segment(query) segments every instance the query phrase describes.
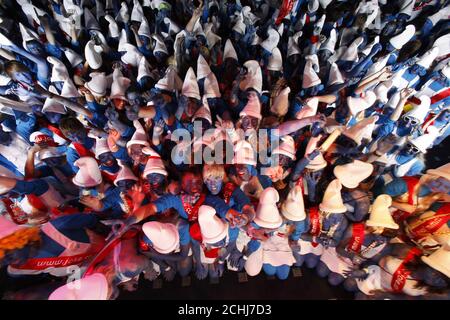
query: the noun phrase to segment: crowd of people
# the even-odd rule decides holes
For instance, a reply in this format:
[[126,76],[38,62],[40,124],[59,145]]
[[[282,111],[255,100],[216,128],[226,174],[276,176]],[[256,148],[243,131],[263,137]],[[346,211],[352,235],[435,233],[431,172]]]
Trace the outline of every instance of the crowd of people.
[[67,277],[68,283],[51,292],[48,299],[116,299],[121,290],[136,290],[139,277],[172,281],[175,277],[218,278],[225,272],[246,272],[250,277],[263,273],[287,281],[292,267],[312,268],[330,284],[375,299],[419,298],[450,299],[450,162],[434,169],[426,165],[424,155],[450,135],[450,0],[334,0],[179,0],[9,0],[0,2],[0,211],[0,262],[10,278],[39,277]]

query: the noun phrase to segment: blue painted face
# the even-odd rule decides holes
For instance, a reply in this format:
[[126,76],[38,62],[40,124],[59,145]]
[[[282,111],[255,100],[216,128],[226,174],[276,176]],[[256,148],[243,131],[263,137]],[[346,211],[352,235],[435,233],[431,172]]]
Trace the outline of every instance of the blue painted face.
[[32,73],[29,71],[26,71],[22,72],[13,72],[12,74],[12,78],[17,81],[25,83],[29,85],[31,85],[34,83],[34,79]]
[[113,155],[112,152],[106,152],[99,155],[99,161],[100,161],[102,165],[104,165],[108,167],[111,167],[117,164],[117,161]]
[[66,134],[66,136],[70,141],[75,142],[81,143],[86,139],[87,135],[87,134],[84,130],[83,132],[75,133],[70,132]]
[[124,179],[126,180],[121,180],[117,182],[117,186],[122,193],[124,193],[132,188],[136,183],[136,181],[134,180],[128,179]]
[[53,124],[58,124],[60,121],[62,117],[62,115],[58,113],[50,112],[45,112],[45,115],[49,121]]
[[161,195],[164,193],[165,189],[166,178],[163,174],[157,173],[151,173],[147,175],[147,180],[151,188],[156,194]]
[[236,164],[234,165],[236,172],[237,176],[244,181],[249,181],[253,175],[254,169],[252,165],[244,164]]
[[209,177],[205,179],[204,178],[204,182],[211,194],[215,195],[219,194],[222,188],[223,182],[223,177]]
[[39,41],[31,40],[26,43],[27,50],[32,54],[40,57],[44,57],[45,56],[45,52],[44,48],[41,43],[37,42]]

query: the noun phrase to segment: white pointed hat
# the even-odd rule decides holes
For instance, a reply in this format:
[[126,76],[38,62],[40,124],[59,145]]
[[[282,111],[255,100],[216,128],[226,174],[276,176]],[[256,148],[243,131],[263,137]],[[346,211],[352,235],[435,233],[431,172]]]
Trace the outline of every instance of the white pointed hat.
[[74,184],[80,187],[85,188],[94,187],[102,183],[102,176],[99,168],[96,159],[89,157],[82,157],[74,162],[74,165],[80,169],[78,171],[72,180]]
[[116,21],[119,22],[128,23],[129,18],[128,7],[126,2],[124,1],[122,2],[121,3],[121,7],[117,16],[116,17]]
[[178,34],[181,30],[181,28],[173,21],[170,18],[166,17],[164,19],[164,23],[167,25],[169,25],[169,35]]
[[240,117],[249,116],[256,118],[260,120],[262,119],[261,110],[261,103],[257,97],[253,97],[249,98],[247,103],[243,110],[241,111],[239,115]]
[[286,156],[293,160],[296,160],[296,151],[294,139],[291,136],[287,135],[281,138],[281,142],[272,152],[272,154],[281,154]]
[[166,46],[162,37],[158,35],[153,35],[152,38],[156,41],[155,46],[153,50],[153,53],[160,52],[164,52],[162,53],[168,54],[168,51],[167,46]]
[[160,155],[150,147],[147,147],[143,149],[144,154],[148,155],[148,159],[142,175],[143,178],[146,178],[149,174],[156,173],[166,176],[168,175],[168,173],[165,168],[164,163]]
[[173,224],[169,223],[163,223],[156,221],[152,221],[143,224],[142,229],[145,235],[152,243],[154,249],[158,252],[162,254],[168,254],[174,251],[179,245],[180,238],[177,227]]
[[380,36],[376,36],[372,42],[366,45],[364,49],[360,52],[366,56],[368,56],[372,49],[375,44],[379,43],[380,38],[378,37]]
[[111,87],[110,99],[119,99],[128,101],[125,95],[125,94],[127,90],[131,83],[131,80],[123,76],[122,73],[119,68],[116,68],[113,73],[113,81]]
[[227,39],[226,43],[225,43],[223,59],[225,60],[228,58],[234,59],[237,61],[238,61],[238,57],[231,40]]
[[95,44],[94,40],[89,40],[86,45],[85,48],[85,52],[84,50],[86,60],[88,63],[89,67],[95,70],[101,67],[103,62],[102,57],[103,48],[100,46]]
[[196,76],[194,71],[192,67],[190,67],[187,72],[183,83],[182,91],[182,95],[184,95],[187,97],[194,98],[200,100],[201,98]]
[[195,36],[203,36],[206,40],[206,35],[203,29],[203,27],[200,21],[200,19],[198,19],[194,25],[194,26],[192,31]]
[[0,32],[0,45],[10,46],[15,44],[7,37]]
[[411,24],[406,26],[405,30],[403,31],[399,34],[393,37],[389,40],[390,44],[396,49],[401,49],[414,35],[416,30],[414,25]]
[[404,115],[404,117],[407,117],[417,119],[422,124],[425,120],[427,115],[428,115],[431,103],[431,100],[429,96],[423,95],[419,97],[420,103],[421,104],[417,105],[411,110]]
[[256,216],[253,221],[260,226],[264,228],[268,228],[273,229],[280,227],[283,221],[278,209],[277,204],[279,200],[279,195],[277,189],[270,187],[265,189],[261,192],[258,205],[256,211]]
[[203,97],[208,98],[219,98],[222,96],[221,95],[218,82],[216,77],[214,73],[210,72],[206,77],[204,83],[204,93]]
[[20,6],[23,12],[27,17],[27,19],[30,25],[38,24],[40,23],[39,18],[40,17],[45,15],[47,13],[32,4],[31,1],[17,1],[17,2]]
[[246,30],[246,26],[244,22],[244,19],[242,14],[241,12],[238,16],[236,21],[232,28],[232,30],[242,35],[244,35]]
[[83,13],[85,24],[85,28],[88,30],[96,30],[101,31],[100,25],[90,10],[86,7],[84,7],[84,15]]
[[246,19],[246,24],[255,24],[260,18],[255,15],[251,12],[251,7],[249,6],[244,6],[241,11],[244,18],[245,21]]
[[[306,167],[307,169],[315,171],[320,170],[326,167],[327,166],[327,162],[324,158],[322,152],[319,152],[318,156],[317,156],[312,160],[310,161]],[[305,150],[305,156],[307,156],[312,153],[316,148],[317,150],[317,145],[320,140],[322,137],[322,135],[320,135],[316,137],[311,137],[308,142],[307,146]]]
[[304,32],[300,31],[289,37],[288,42],[287,57],[289,57],[296,54],[301,54],[301,50],[298,44],[298,38],[300,38]]
[[356,115],[360,112],[365,110],[371,107],[375,102],[377,98],[376,94],[371,90],[369,90],[365,92],[363,97],[353,97],[351,96],[347,97],[347,104],[351,113],[355,116]]
[[240,88],[243,92],[244,91],[250,88],[251,88],[255,89],[260,95],[262,92],[262,87],[263,81],[262,76],[262,72],[258,61],[254,60],[250,60],[245,62],[243,66],[247,68],[248,71],[245,77],[241,82],[240,84]]
[[366,221],[366,225],[372,227],[381,227],[393,229],[398,229],[399,225],[395,223],[389,210],[389,208],[392,204],[392,199],[389,195],[385,194],[380,194],[375,200],[370,210],[370,218]]
[[292,90],[288,87],[287,87],[282,90],[279,93],[273,100],[270,110],[271,112],[279,117],[285,116],[288,111],[289,105],[289,94]]
[[340,57],[339,60],[345,61],[349,61],[356,62],[359,60],[358,55],[358,49],[359,45],[365,40],[361,37],[359,37],[355,39],[351,44],[344,52]]
[[153,78],[152,76],[152,72],[150,71],[150,67],[145,57],[146,56],[142,56],[138,67],[138,74],[137,78],[136,78],[138,82],[143,78],[148,76]]
[[214,33],[212,29],[213,25],[212,23],[209,23],[205,29],[206,38],[207,40],[209,50],[210,49],[214,47],[217,43],[223,39],[221,37]]
[[334,175],[338,178],[342,185],[348,188],[356,188],[360,183],[371,175],[373,171],[373,165],[359,160],[354,160],[353,162],[343,165],[339,165],[335,167],[333,171]]
[[140,120],[135,120],[134,119],[133,124],[136,130],[131,139],[127,142],[126,147],[128,148],[135,144],[142,145],[149,147],[149,144],[147,134],[139,121]]
[[106,95],[106,90],[108,85],[108,81],[104,72],[94,72],[90,74],[91,80],[84,85],[94,96],[101,97]]
[[280,51],[277,47],[275,48],[274,48],[268,62],[267,69],[267,70],[276,71],[282,71],[283,69],[283,65],[282,56]]
[[211,124],[212,124],[212,118],[210,109],[206,98],[203,98],[202,101],[203,101],[203,105],[196,111],[192,118],[192,120],[195,120],[200,118],[205,119]]
[[122,47],[125,48],[126,53],[122,56],[121,57],[121,61],[124,63],[133,67],[138,67],[140,60],[143,55],[142,54],[135,46],[128,43],[127,43]]
[[385,107],[395,108],[393,109],[395,109],[398,104],[400,100],[400,90],[397,90],[397,91],[393,93],[385,105]]
[[139,180],[128,166],[124,164],[119,161],[120,170],[119,171],[114,181],[114,185],[117,186],[119,181],[128,180],[132,180],[137,181]]
[[327,86],[328,85],[329,86],[336,84],[341,84],[345,82],[345,81],[336,63],[332,63],[330,69]]
[[376,120],[377,122],[378,120],[378,116],[371,116],[373,117],[366,118],[360,121],[351,127],[347,128],[343,131],[343,135],[344,135],[356,142],[359,146],[364,138],[370,140],[372,139],[372,133],[375,127]]
[[96,138],[95,154],[95,158],[99,160],[99,156],[104,153],[111,152],[111,151],[108,145],[107,140],[106,138]]
[[73,67],[74,67],[84,62],[83,57],[71,49],[69,48],[63,48],[64,52],[67,59],[71,65]]
[[303,74],[302,87],[303,88],[305,89],[321,84],[321,80],[320,79],[316,73],[313,68],[313,64],[311,60],[307,60],[305,66]]
[[210,72],[211,74],[211,70],[208,63],[201,53],[199,54],[197,62],[197,80],[198,80],[205,78]]
[[51,76],[50,81],[53,82],[62,82],[69,78],[69,74],[66,67],[60,60],[53,56],[49,56],[48,55],[47,60],[52,66]]
[[146,18],[144,17],[143,17],[138,30],[138,35],[148,37],[146,38],[151,38],[151,33],[149,24]]
[[303,107],[300,111],[296,113],[295,118],[298,119],[302,119],[308,117],[310,117],[316,115],[318,109],[319,99],[318,97],[312,97]]
[[[450,53],[450,34],[446,33],[448,34],[445,34],[436,39],[433,44],[433,47],[438,47],[439,49],[439,57],[445,56],[449,51]],[[447,6],[448,10],[450,10],[450,6]]]
[[319,0],[319,2],[320,6],[324,9],[326,9],[326,7],[333,1],[331,0]]
[[336,29],[332,28],[334,29],[331,29],[330,34],[326,41],[322,43],[319,50],[327,50],[333,53],[335,52],[335,48],[337,41],[337,36]]
[[39,41],[39,37],[37,33],[30,29],[26,27],[21,23],[19,21],[20,34],[21,32],[22,40],[22,44],[24,49],[27,50],[26,42],[33,40]]
[[393,86],[393,82],[392,80],[388,80],[380,83],[375,87],[374,92],[377,98],[377,100],[385,104],[389,101],[388,97],[388,93],[392,86]]
[[343,213],[347,211],[347,209],[342,200],[341,193],[342,186],[339,180],[335,179],[336,180],[331,181],[327,187],[324,194],[322,201],[319,205],[319,209],[324,212],[335,213]]
[[449,279],[450,277],[450,251],[449,244],[447,244],[442,246],[437,250],[428,256],[422,256],[421,258],[424,263],[447,276]]
[[73,82],[69,77],[68,79],[66,79],[63,85],[61,92],[61,96],[65,98],[77,98],[81,96],[77,88]]
[[120,34],[118,46],[118,51],[120,52],[124,52],[126,51],[126,47],[125,45],[129,43],[128,41],[128,37],[127,33],[125,29],[122,29],[120,32]]
[[201,205],[199,209],[198,214],[198,221],[202,237],[202,242],[212,244],[216,243],[220,241],[226,237],[228,233],[228,224],[216,215],[216,211],[213,207],[205,205]]
[[[42,111],[43,113],[50,112],[62,114],[66,114],[68,112],[67,111],[63,104],[59,103],[55,99],[48,97],[45,101],[44,106],[43,104]],[[56,89],[52,84],[49,88],[49,91],[55,94],[59,94],[58,93]]]
[[428,133],[423,134],[417,137],[410,139],[409,138],[409,142],[418,148],[422,153],[426,153],[427,149],[431,148],[432,147],[435,140],[440,134],[438,129],[437,128],[433,126],[429,126],[428,129]]
[[281,207],[281,212],[284,217],[292,221],[303,221],[306,217],[304,205],[303,196],[301,186],[296,186],[292,187],[286,199],[283,203]]
[[386,55],[377,60],[369,69],[366,74],[366,77],[368,77],[371,75],[380,71],[386,66],[390,56],[390,54],[386,54]]
[[109,287],[108,282],[105,276],[101,273],[95,273],[66,284],[58,288],[52,292],[48,299],[49,300],[107,300],[109,295]]
[[433,47],[420,57],[418,61],[415,63],[425,68],[426,69],[428,69],[436,58],[438,57],[439,53],[439,48],[437,47]]
[[131,21],[134,21],[141,22],[144,17],[143,9],[141,5],[138,0],[134,0],[133,3],[133,7],[131,15]]
[[253,150],[252,145],[248,142],[244,140],[240,140],[235,144],[234,149],[234,153],[233,164],[246,164],[255,166],[256,164],[255,151]]
[[269,52],[272,52],[275,47],[277,47],[278,44],[280,39],[280,35],[275,29],[271,28],[269,28],[267,32],[268,33],[268,37],[260,43],[260,46]]
[[109,37],[113,38],[117,38],[120,36],[119,27],[117,23],[111,15],[106,15],[105,18],[108,22],[109,23],[108,28],[108,33]]
[[182,87],[183,83],[179,77],[176,71],[173,67],[168,67],[166,70],[165,76],[159,80],[155,86],[157,88],[161,90],[172,91],[178,90]]

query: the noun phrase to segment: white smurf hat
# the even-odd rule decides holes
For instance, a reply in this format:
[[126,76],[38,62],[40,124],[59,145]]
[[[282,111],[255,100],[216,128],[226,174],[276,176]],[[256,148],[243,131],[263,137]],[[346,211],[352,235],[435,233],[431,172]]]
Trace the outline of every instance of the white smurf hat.
[[96,138],[95,158],[99,159],[99,156],[104,153],[111,152],[111,151],[108,145],[107,140],[106,138],[100,138],[102,139]]
[[213,72],[210,72],[206,77],[204,83],[204,93],[203,97],[206,98],[219,98],[222,96],[221,95],[218,82],[216,77]]
[[335,179],[329,183],[323,197],[322,201],[319,205],[319,209],[324,212],[335,213],[343,213],[347,211],[347,209],[343,202],[341,195],[341,191],[342,187],[338,179]]
[[199,100],[201,99],[199,88],[197,81],[197,79],[194,71],[192,67],[190,67],[187,72],[184,81],[182,89],[182,95]]
[[240,140],[235,144],[234,149],[234,153],[233,164],[246,164],[256,166],[255,152],[252,147],[250,143],[244,140]]
[[108,85],[108,81],[105,72],[95,72],[90,74],[91,79],[90,81],[85,83],[84,85],[94,96],[98,97],[102,97],[106,95],[106,90]]
[[119,161],[118,164],[119,162],[120,169],[114,181],[114,185],[116,185],[117,186],[119,181],[128,180],[132,180],[137,181],[139,180],[134,174],[130,168],[126,165]]
[[350,110],[350,111],[354,116],[358,114],[358,113],[367,109],[373,105],[377,99],[376,95],[373,91],[369,90],[364,93],[364,96],[360,97],[355,97],[349,96],[347,99],[347,104]]
[[399,225],[395,223],[388,208],[392,205],[392,198],[386,194],[382,194],[377,197],[374,202],[371,208],[370,213],[370,218],[366,221],[366,225],[372,227],[381,227],[393,229],[398,229]]
[[51,300],[107,300],[109,295],[108,293],[109,289],[108,281],[105,276],[101,273],[95,273],[85,277],[66,284],[60,287],[51,293],[48,299]]
[[372,138],[372,133],[375,127],[375,124],[378,119],[378,116],[371,116],[373,117],[366,118],[360,121],[351,127],[347,128],[343,131],[343,135],[344,135],[356,142],[359,146],[361,143],[363,138],[364,139],[365,138],[369,140]]
[[279,194],[275,188],[270,187],[263,190],[261,194],[259,199],[259,203],[256,212],[256,216],[254,220],[255,223],[264,228],[274,229],[280,227],[283,221],[281,216],[278,210],[277,203],[279,200]]
[[399,34],[393,37],[389,40],[390,44],[396,49],[400,50],[414,35],[416,30],[414,25],[410,24],[411,25],[406,26],[405,30]]
[[286,199],[283,203],[281,207],[281,212],[285,218],[294,221],[303,221],[306,217],[304,206],[303,196],[301,187],[297,185],[292,188],[289,193]]
[[118,38],[120,35],[119,29],[118,25],[112,16],[108,15],[105,15],[105,20],[107,20],[109,24],[108,27],[108,33],[109,37],[114,38]]
[[226,237],[228,233],[228,223],[224,222],[221,218],[216,215],[216,211],[213,207],[205,205],[201,205],[199,209],[198,214],[198,221],[202,237],[202,242],[211,244],[216,243],[220,241]]
[[58,59],[52,56],[47,56],[47,60],[52,66],[51,76],[50,81],[53,82],[62,82],[69,78],[69,74],[65,65]]
[[145,179],[149,174],[156,173],[166,176],[168,175],[163,162],[162,159],[158,153],[149,147],[143,149],[144,153],[149,156],[145,167],[142,175]]
[[127,101],[127,99],[125,95],[126,91],[130,85],[131,84],[131,80],[123,76],[123,75],[119,68],[116,68],[113,73],[113,81],[111,87],[110,99],[121,99]]
[[348,188],[356,188],[360,183],[371,175],[373,171],[373,165],[359,160],[354,160],[353,162],[343,165],[339,165],[335,167],[333,171],[334,175],[338,178],[342,185]]
[[99,69],[102,65],[103,62],[102,57],[103,48],[100,46],[95,44],[94,40],[89,40],[86,45],[85,48],[85,56],[86,60],[88,63],[89,67],[95,70],[95,69]]
[[438,57],[439,53],[439,49],[438,47],[434,47],[432,48],[422,55],[416,63],[416,64],[421,66],[426,69],[428,69],[436,58]]
[[264,40],[261,42],[260,46],[269,52],[271,52],[273,51],[276,46],[277,48],[278,43],[280,39],[280,35],[277,30],[276,30],[271,27],[270,27],[267,32],[268,33],[268,37]]
[[61,92],[61,96],[67,98],[77,98],[81,96],[77,88],[73,82],[69,77],[68,79],[66,79],[63,85]]
[[[49,97],[47,97],[44,104],[42,108],[42,113],[50,112],[62,114],[66,114],[67,112],[66,108],[62,104],[58,102],[54,99]],[[58,94],[57,90],[56,89],[52,84],[49,88],[49,92],[56,94]]]
[[246,89],[252,88],[256,90],[260,95],[262,91],[263,78],[262,80],[262,72],[258,61],[254,60],[250,60],[245,62],[243,66],[246,67],[248,71],[245,77],[241,82],[240,85],[240,89],[243,91],[248,90]]
[[234,60],[238,61],[238,57],[231,40],[227,39],[227,40],[225,43],[223,59],[225,60],[228,58],[234,59]]
[[83,59],[82,56],[77,53],[73,50],[69,48],[63,48],[65,55],[67,59],[70,63],[72,67],[75,67],[80,64],[83,63]]
[[148,141],[147,134],[139,121],[140,120],[135,120],[134,119],[133,124],[136,130],[131,139],[127,142],[126,147],[128,148],[135,144],[142,145],[149,147],[149,143]]
[[440,135],[439,131],[436,127],[432,126],[431,125],[428,129],[428,133],[420,135],[420,136],[410,139],[409,140],[410,143],[418,148],[422,153],[426,153],[427,149],[431,148],[433,145],[435,139]]
[[197,62],[197,80],[203,79],[204,78],[209,74],[211,73],[211,70],[208,63],[201,53],[199,54]]
[[296,152],[294,139],[291,136],[287,135],[281,138],[282,141],[279,146],[274,149],[272,153],[273,154],[282,154],[288,157],[293,160],[296,160]]
[[276,71],[280,71],[280,73],[283,69],[283,65],[282,56],[280,51],[277,47],[275,48],[274,48],[268,62],[267,70]]
[[179,77],[175,69],[174,68],[169,66],[166,70],[165,76],[159,80],[155,86],[157,88],[161,90],[171,91],[180,90],[183,85],[183,83]]
[[247,103],[243,110],[241,111],[239,115],[240,117],[249,116],[256,118],[260,120],[262,119],[261,110],[261,104],[258,97],[252,97],[250,98],[249,98]]
[[303,74],[302,87],[305,89],[321,84],[321,80],[320,79],[316,73],[313,68],[313,63],[311,60],[307,60],[305,66]]
[[341,84],[345,82],[343,77],[336,63],[332,63],[330,69],[327,86],[331,86],[335,84]]
[[143,224],[142,229],[145,235],[152,243],[154,249],[158,252],[162,254],[168,254],[174,251],[179,245],[180,238],[177,227],[173,224],[169,223],[163,223],[156,221],[152,221]]
[[80,187],[86,187],[84,188],[94,187],[102,183],[102,176],[97,162],[94,158],[90,157],[82,157],[75,161],[74,165],[79,168],[79,169],[75,176],[72,180],[74,184]]

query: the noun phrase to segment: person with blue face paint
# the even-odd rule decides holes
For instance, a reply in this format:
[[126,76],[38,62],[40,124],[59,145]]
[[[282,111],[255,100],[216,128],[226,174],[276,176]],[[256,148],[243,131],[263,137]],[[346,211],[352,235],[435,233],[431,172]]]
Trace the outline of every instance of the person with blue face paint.
[[336,286],[343,283],[345,289],[349,291],[358,291],[355,280],[349,276],[352,270],[361,269],[366,265],[376,263],[384,256],[390,253],[390,249],[389,241],[397,235],[399,227],[393,220],[389,211],[389,207],[391,204],[391,198],[387,195],[380,195],[375,201],[371,210],[370,218],[364,222],[350,224],[345,232],[343,237],[336,248],[336,254],[333,258],[329,257],[330,263],[328,263],[330,270],[328,277],[328,281],[331,285]]
[[[244,210],[244,207],[251,206],[251,201],[237,185],[230,181],[226,181],[227,175],[226,175],[224,166],[219,164],[206,164],[203,168],[203,179],[206,186],[209,191],[212,195],[220,195],[224,199],[225,203],[235,210],[241,212]],[[253,210],[253,208],[248,207],[248,210]]]
[[99,161],[100,167],[99,167],[102,173],[102,175],[106,182],[112,184],[115,180],[120,169],[118,162],[113,153],[110,149],[108,145],[107,139],[101,138],[103,139],[96,139],[95,158]]
[[318,210],[318,225],[319,229],[316,241],[323,246],[324,250],[316,267],[316,273],[323,278],[328,277],[334,266],[334,258],[336,254],[335,249],[341,240],[348,225],[348,221],[345,214],[347,209],[343,202],[341,194],[342,185],[337,178],[329,183],[325,191],[322,201],[319,205]]
[[410,246],[403,245],[395,249],[392,253],[381,258],[377,264],[372,264],[361,270],[356,270],[351,273],[351,277],[357,280],[357,285],[362,294],[367,295],[362,297],[364,299],[386,299],[395,300],[399,299],[416,300],[431,299],[446,300],[450,297],[448,261],[450,254],[448,247],[443,247],[428,255],[423,254],[421,250]]
[[142,227],[142,233],[139,246],[141,253],[147,257],[159,267],[160,273],[166,281],[172,281],[177,273],[182,277],[188,276],[192,269],[192,255],[190,255],[191,239],[189,232],[189,224],[181,219],[177,219],[174,223],[163,223],[155,221],[145,223]]
[[230,226],[230,224],[216,214],[216,210],[212,207],[207,205],[201,205],[198,211],[198,221],[190,229],[191,243],[196,265],[195,275],[200,280],[205,279],[209,274],[210,280],[221,277],[225,269],[225,261],[232,251],[236,251],[236,240],[238,236],[239,230]]
[[120,198],[119,203],[123,211],[125,216],[129,216],[133,211],[134,205],[132,197],[133,193],[133,189],[135,187],[139,180],[127,165],[119,161],[120,170],[118,172],[114,181],[114,185],[118,188],[119,192],[119,196]]

